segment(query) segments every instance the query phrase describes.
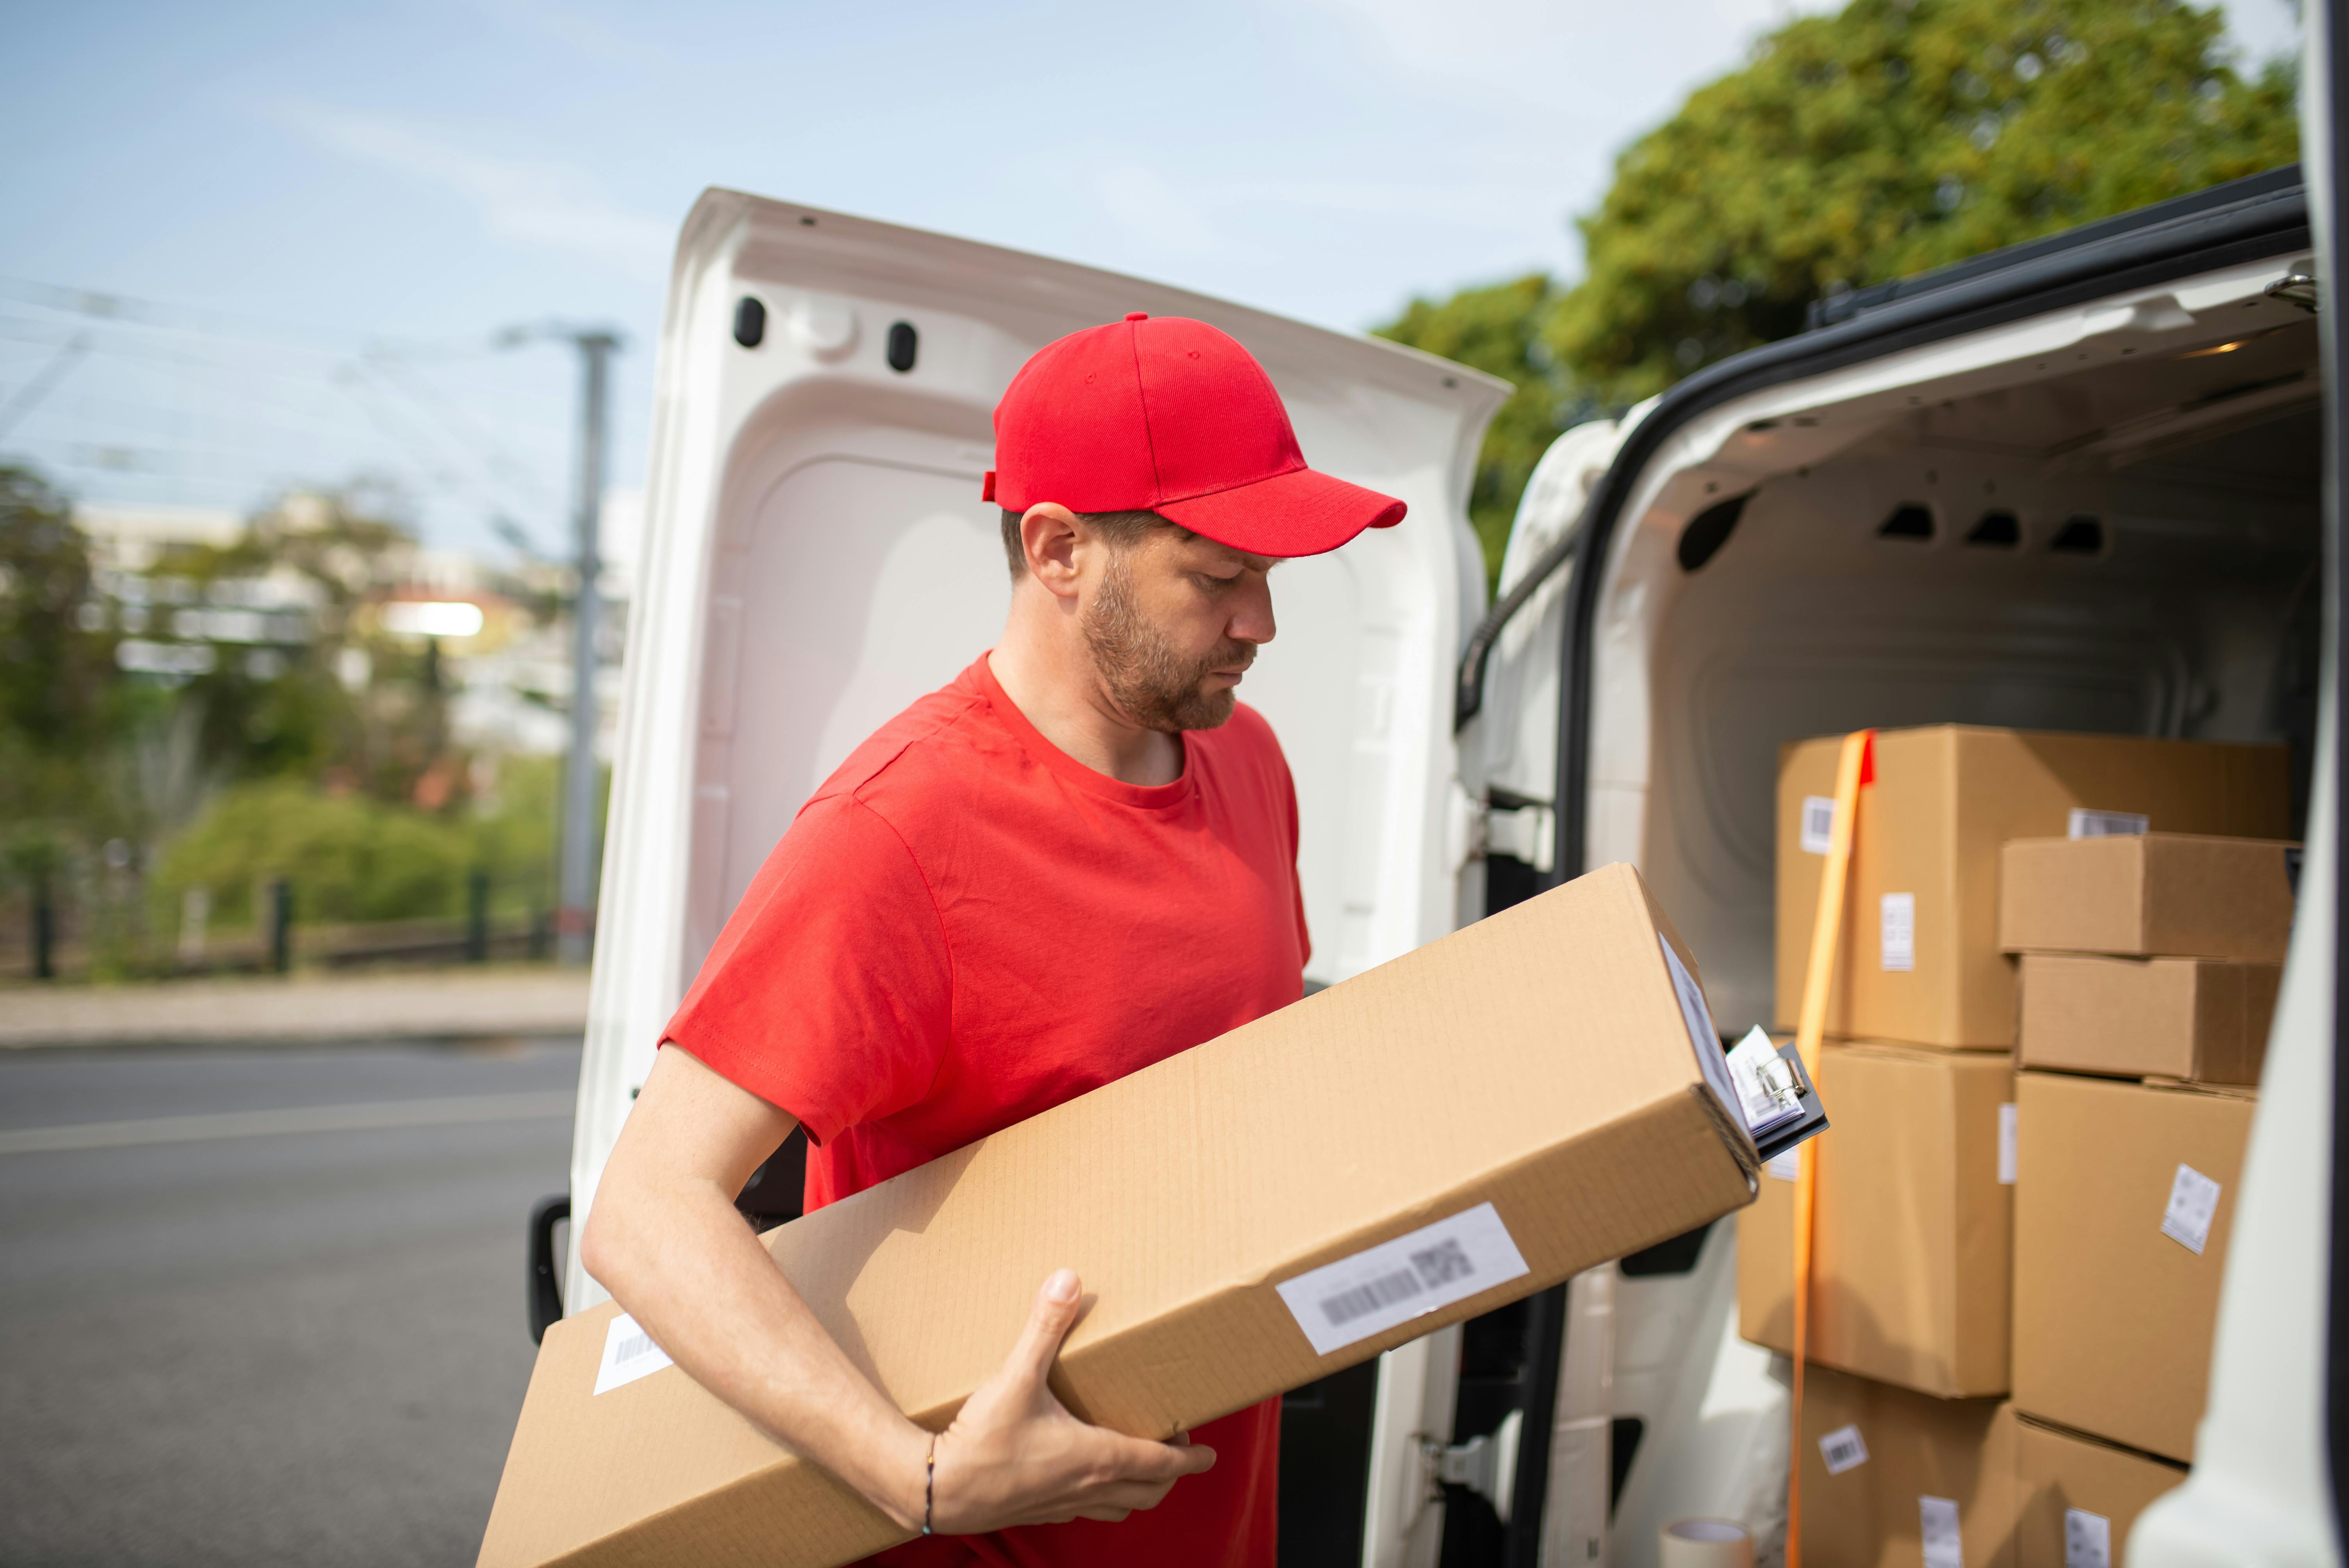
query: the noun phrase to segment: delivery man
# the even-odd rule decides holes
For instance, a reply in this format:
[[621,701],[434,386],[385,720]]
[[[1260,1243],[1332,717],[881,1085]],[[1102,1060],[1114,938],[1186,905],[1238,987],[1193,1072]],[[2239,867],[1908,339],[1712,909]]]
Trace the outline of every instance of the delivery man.
[[695,1379],[800,1454],[821,1463],[901,1525],[926,1535],[878,1559],[893,1564],[1244,1564],[1273,1568],[1279,1403],[1274,1399],[1162,1443],[1080,1423],[1048,1391],[1046,1375],[1079,1310],[1080,1281],[1065,1268],[1043,1282],[1010,1357],[936,1438],[911,1423],[830,1340],[732,1207],[746,1181],[797,1124],[809,1131],[808,1207],[851,1194],[1299,999],[1309,946],[1296,869],[1298,814],[1290,775],[1271,729],[1235,692],[1274,624],[1268,575],[1279,558],[1321,552],[1403,517],[1402,503],[1308,469],[1273,385],[1240,344],[1203,322],[1133,315],[1049,345],[1017,375],[995,413],[998,471],[989,476],[1015,587],[999,645],[868,738],[803,807],[741,900],[678,1010],[603,1175],[582,1241],[585,1266]]

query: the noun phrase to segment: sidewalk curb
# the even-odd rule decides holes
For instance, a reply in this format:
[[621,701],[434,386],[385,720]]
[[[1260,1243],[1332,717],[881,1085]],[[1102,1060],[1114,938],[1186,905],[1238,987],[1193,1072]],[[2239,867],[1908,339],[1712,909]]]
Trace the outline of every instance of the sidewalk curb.
[[0,994],[0,1051],[103,1046],[266,1045],[577,1034],[585,1028],[588,984],[585,971],[527,968],[413,971],[393,975],[179,980],[104,986],[13,987]]

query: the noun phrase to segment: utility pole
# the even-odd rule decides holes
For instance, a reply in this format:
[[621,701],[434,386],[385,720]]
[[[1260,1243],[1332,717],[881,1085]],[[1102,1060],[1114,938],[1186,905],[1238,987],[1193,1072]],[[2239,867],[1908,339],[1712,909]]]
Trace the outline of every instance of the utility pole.
[[596,689],[600,611],[599,524],[605,481],[609,358],[620,346],[616,334],[601,330],[564,331],[581,355],[582,391],[577,506],[575,518],[577,587],[574,597],[574,664],[569,748],[564,773],[557,918],[558,962],[574,967],[587,965],[591,956],[601,824],[596,813],[598,713]]

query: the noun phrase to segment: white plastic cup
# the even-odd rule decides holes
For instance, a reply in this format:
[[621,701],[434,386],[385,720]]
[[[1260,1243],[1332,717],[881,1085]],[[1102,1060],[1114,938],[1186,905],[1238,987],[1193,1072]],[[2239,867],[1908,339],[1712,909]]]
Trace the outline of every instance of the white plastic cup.
[[1659,1568],[1754,1568],[1754,1559],[1752,1539],[1744,1525],[1730,1521],[1709,1518],[1693,1518],[1674,1522],[1661,1528]]

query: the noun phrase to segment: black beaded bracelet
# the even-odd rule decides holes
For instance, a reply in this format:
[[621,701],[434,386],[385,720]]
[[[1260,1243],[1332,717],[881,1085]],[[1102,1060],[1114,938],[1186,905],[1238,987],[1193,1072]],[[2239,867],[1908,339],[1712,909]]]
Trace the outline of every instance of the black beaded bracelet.
[[936,1435],[932,1433],[926,1459],[925,1511],[921,1534],[927,1537],[933,1533],[933,1518],[935,1490],[935,1468]]

